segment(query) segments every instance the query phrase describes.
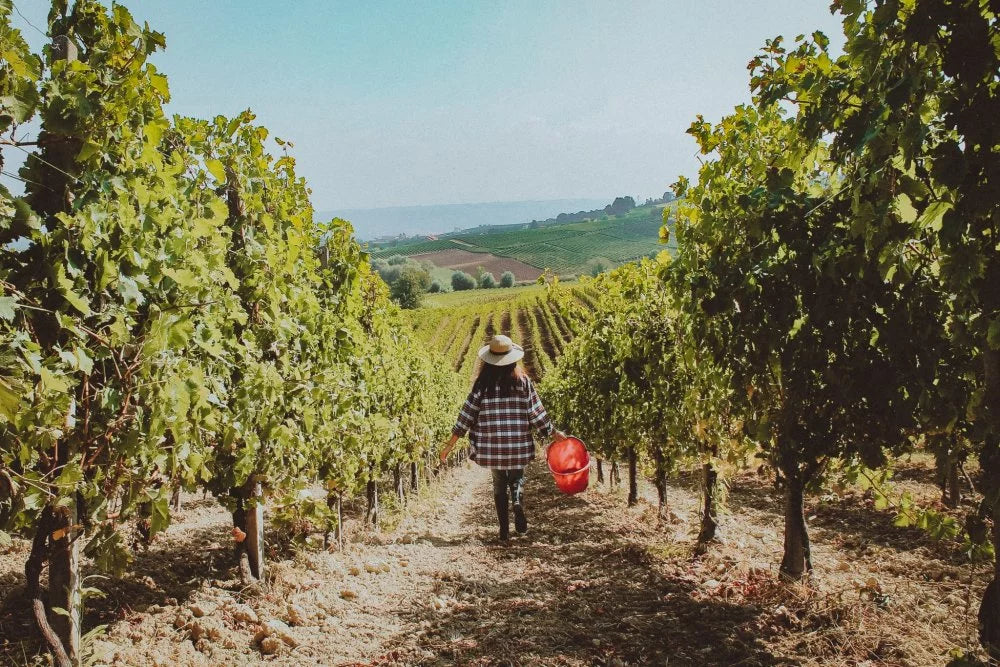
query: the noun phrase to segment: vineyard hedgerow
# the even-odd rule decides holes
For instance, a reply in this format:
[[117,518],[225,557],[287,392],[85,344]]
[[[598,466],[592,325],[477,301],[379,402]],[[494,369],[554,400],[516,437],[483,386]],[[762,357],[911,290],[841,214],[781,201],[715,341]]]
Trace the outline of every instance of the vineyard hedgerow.
[[[643,436],[642,419],[623,433],[608,424],[628,424],[628,411],[637,403],[679,415],[680,430],[656,434],[671,452],[698,452],[706,467],[705,489],[715,486],[714,462],[755,454],[777,470],[785,492],[782,574],[797,580],[812,567],[803,496],[835,468],[882,468],[894,455],[928,445],[951,467],[962,452],[977,451],[984,476],[983,501],[965,516],[965,553],[973,558],[992,554],[996,568],[979,607],[980,639],[992,658],[1000,657],[1000,437],[1000,267],[996,155],[1000,149],[1000,128],[981,119],[995,115],[999,95],[996,11],[985,3],[885,3],[870,11],[864,3],[834,3],[845,16],[846,54],[833,60],[826,35],[817,32],[788,51],[777,37],[751,63],[754,100],[713,125],[700,118],[690,128],[705,158],[696,185],[678,181],[677,258],[660,270],[660,279],[616,303],[604,298],[545,384],[555,412],[582,425],[601,449],[632,434]],[[958,523],[901,504],[896,526],[920,525],[941,538],[958,535]],[[660,327],[643,327],[643,309],[621,325],[635,299],[647,305]],[[618,271],[605,286],[626,291],[631,272]],[[710,493],[705,498],[703,532],[713,524]],[[656,387],[684,387],[678,396],[657,395]],[[665,314],[652,306],[660,291],[668,301]],[[662,344],[669,329],[677,331],[672,348]],[[594,363],[604,357],[617,361],[610,368]]]
[[[248,113],[208,121],[165,117],[161,106],[170,98],[167,79],[145,60],[165,43],[162,35],[136,23],[125,8],[81,0],[72,5],[54,2],[49,27],[55,45],[38,56],[9,24],[11,4],[0,2],[4,96],[0,132],[34,120],[41,128],[24,167],[25,195],[0,190],[0,338],[0,528],[34,537],[25,572],[35,620],[60,666],[78,659],[82,589],[79,566],[82,551],[104,570],[121,573],[132,557],[122,531],[131,515],[145,515],[150,538],[170,524],[170,497],[177,488],[210,490],[230,508],[253,574],[262,575],[260,508],[266,496],[278,497],[321,482],[338,498],[419,457],[446,429],[459,389],[433,358],[417,352],[345,221],[314,222],[305,182],[296,176],[292,156],[272,157],[264,147],[269,134]],[[50,599],[43,599],[39,576],[48,561]]]

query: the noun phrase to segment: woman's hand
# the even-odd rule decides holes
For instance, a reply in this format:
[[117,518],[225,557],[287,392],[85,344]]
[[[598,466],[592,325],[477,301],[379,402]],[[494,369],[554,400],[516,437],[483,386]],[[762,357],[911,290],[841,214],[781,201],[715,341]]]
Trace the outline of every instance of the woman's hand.
[[563,432],[558,430],[554,430],[552,436],[552,442],[558,442],[564,440],[566,440],[568,436]]
[[452,435],[451,439],[446,443],[444,447],[441,451],[439,457],[441,463],[444,463],[449,455],[458,439],[458,436]]

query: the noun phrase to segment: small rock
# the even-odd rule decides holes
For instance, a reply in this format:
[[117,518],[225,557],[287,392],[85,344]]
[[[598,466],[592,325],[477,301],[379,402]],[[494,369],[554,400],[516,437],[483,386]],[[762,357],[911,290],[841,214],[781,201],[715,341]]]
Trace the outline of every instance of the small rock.
[[300,605],[290,604],[287,609],[287,620],[290,625],[305,625],[307,622],[307,615],[304,609]]
[[353,576],[357,576],[360,574],[360,570],[358,567],[354,566],[350,566],[348,569],[348,573]]
[[207,603],[202,602],[198,603],[193,603],[189,608],[192,614],[196,618],[201,618],[210,615],[215,611],[215,607]]
[[193,641],[197,642],[203,638],[212,641],[219,639],[222,635],[222,631],[217,622],[212,619],[198,619],[191,622],[189,629],[190,634]]
[[372,561],[365,564],[364,568],[366,572],[374,574],[390,571],[390,566],[385,561]]
[[256,633],[254,642],[260,643],[269,638],[277,638],[291,647],[297,646],[298,642],[292,634],[289,627],[282,621],[275,619],[271,619],[266,622],[263,628]]
[[233,619],[239,622],[251,624],[255,624],[259,622],[259,618],[255,611],[248,605],[239,603],[229,604],[228,608]]
[[345,590],[340,591],[340,598],[347,600],[353,600],[357,598],[357,594],[350,590]]
[[710,579],[705,582],[704,585],[706,588],[713,589],[717,588],[722,585],[720,582],[714,579]]

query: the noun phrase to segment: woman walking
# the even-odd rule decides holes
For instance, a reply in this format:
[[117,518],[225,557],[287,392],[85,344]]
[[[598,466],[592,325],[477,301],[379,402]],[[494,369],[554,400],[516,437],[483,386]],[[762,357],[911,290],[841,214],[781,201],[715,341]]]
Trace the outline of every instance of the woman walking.
[[494,496],[499,524],[499,536],[502,541],[509,540],[509,519],[508,490],[513,504],[515,528],[520,535],[528,531],[523,502],[524,467],[535,457],[532,429],[555,440],[565,439],[565,435],[553,427],[531,381],[517,363],[524,355],[523,348],[504,335],[497,335],[477,353],[483,363],[469,395],[461,410],[450,439],[439,455],[443,463],[459,438],[469,432],[470,448],[469,458],[492,472]]

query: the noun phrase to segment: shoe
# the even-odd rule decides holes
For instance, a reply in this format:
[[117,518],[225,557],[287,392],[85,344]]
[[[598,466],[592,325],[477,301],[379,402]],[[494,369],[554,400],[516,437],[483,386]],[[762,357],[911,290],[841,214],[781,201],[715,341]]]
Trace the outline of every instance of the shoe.
[[528,526],[526,518],[523,511],[523,507],[519,504],[514,504],[514,519],[515,529],[518,534],[524,534],[527,532]]

